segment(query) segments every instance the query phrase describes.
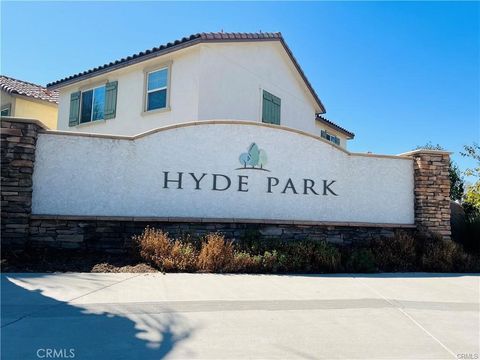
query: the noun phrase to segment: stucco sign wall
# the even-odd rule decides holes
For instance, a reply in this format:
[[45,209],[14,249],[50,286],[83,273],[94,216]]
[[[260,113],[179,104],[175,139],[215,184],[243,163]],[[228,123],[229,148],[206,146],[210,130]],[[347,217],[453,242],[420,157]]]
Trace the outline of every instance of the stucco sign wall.
[[288,129],[253,123],[225,121],[188,124],[154,131],[135,138],[116,138],[73,135],[51,132],[39,134],[33,178],[32,214],[57,215],[215,218],[350,222],[401,224],[414,224],[413,184],[413,160],[400,157],[381,157],[350,154],[314,137]]

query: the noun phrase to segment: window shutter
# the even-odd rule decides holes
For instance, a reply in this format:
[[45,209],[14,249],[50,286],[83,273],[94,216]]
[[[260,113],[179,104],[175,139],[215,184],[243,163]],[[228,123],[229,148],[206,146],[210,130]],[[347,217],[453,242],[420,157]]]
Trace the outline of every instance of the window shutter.
[[79,91],[71,94],[70,103],[69,124],[70,127],[78,125],[79,121],[80,104],[81,92]]
[[280,125],[280,119],[281,99],[271,94],[266,91],[263,91],[263,96],[262,119],[263,123],[269,123],[273,124]]
[[105,120],[115,118],[116,114],[117,92],[118,84],[117,80],[113,82],[108,82],[105,87],[105,101],[104,118]]
[[273,107],[272,122],[273,124],[280,125],[281,100],[277,97],[272,95],[272,109]]

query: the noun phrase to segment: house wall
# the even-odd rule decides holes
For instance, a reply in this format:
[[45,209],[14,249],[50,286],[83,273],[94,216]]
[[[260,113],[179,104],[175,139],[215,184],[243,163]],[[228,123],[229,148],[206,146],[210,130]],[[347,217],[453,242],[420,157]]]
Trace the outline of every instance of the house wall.
[[[173,124],[193,121],[219,119],[242,120],[261,122],[262,104],[262,90],[264,89],[281,98],[281,125],[321,135],[315,119],[316,104],[280,43],[275,42],[204,43],[102,75],[60,89],[59,118],[59,129],[63,130],[120,135],[135,135],[153,129]],[[70,93],[100,85],[108,81],[118,81],[118,93],[116,119],[68,127]],[[155,68],[171,61],[170,110],[147,113],[143,112],[145,80],[145,70]],[[341,146],[346,147],[345,135],[338,134],[342,141]]]
[[28,118],[40,120],[43,123],[50,129],[57,129],[58,108],[57,104],[51,103],[44,101],[40,101],[33,99],[21,97],[16,97],[14,111],[12,115],[16,117],[23,118]]
[[58,104],[17,95],[13,96],[7,92],[1,91],[1,105],[2,107],[7,104],[11,104],[11,112],[10,116],[20,118],[36,119],[40,121],[50,129],[57,129],[58,111]]
[[337,136],[340,140],[340,146],[343,148],[347,148],[347,140],[346,136],[342,133],[332,128],[327,125],[322,123],[319,121],[315,121],[315,129],[316,127],[315,134],[321,135],[321,130],[325,130],[326,131],[330,134]]
[[266,90],[281,99],[281,125],[305,131],[317,135],[321,135],[315,125],[315,104],[311,96],[280,43],[276,42],[272,43],[268,46],[260,42],[247,42],[243,43],[219,43],[201,44],[201,63],[199,105],[199,120],[227,118],[262,122],[262,91]]
[[6,92],[2,90],[1,92],[0,90],[1,104],[2,108],[4,105],[11,104],[11,108],[13,111],[14,106],[15,98]]
[[[63,130],[94,133],[122,135],[135,135],[153,129],[173,124],[198,120],[198,75],[199,51],[198,47],[192,47],[163,56],[77,83],[75,85],[59,89],[60,94],[59,105],[59,129]],[[106,83],[108,81],[118,81],[117,106],[115,119],[84,124],[73,127],[68,127],[70,100],[70,94],[77,91]],[[144,112],[145,71],[151,71],[171,62],[170,110],[150,112]]]

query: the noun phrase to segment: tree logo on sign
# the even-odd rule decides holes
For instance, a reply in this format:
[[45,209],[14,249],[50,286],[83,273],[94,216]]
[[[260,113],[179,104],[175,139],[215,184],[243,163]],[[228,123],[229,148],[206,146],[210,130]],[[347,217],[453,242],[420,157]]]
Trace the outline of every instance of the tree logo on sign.
[[248,152],[240,154],[239,160],[240,164],[244,167],[237,168],[236,170],[240,170],[247,169],[269,171],[265,167],[267,163],[267,156],[266,152],[258,147],[256,143],[252,143],[249,147]]

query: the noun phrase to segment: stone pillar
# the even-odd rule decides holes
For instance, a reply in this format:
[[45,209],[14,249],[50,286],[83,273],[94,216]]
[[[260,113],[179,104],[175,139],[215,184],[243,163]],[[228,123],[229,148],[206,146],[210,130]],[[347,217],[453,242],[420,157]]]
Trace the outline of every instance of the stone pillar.
[[415,221],[418,230],[422,232],[439,234],[445,239],[451,239],[450,214],[450,184],[449,173],[450,153],[445,151],[427,150],[422,149],[403,154],[412,157],[414,162],[414,191],[415,213]]
[[3,247],[21,247],[28,240],[29,234],[29,223],[31,211],[32,197],[32,181],[33,169],[35,158],[35,151],[38,131],[44,127],[41,123],[36,120],[24,119],[19,119],[11,117],[1,117],[1,128],[1,238]]

